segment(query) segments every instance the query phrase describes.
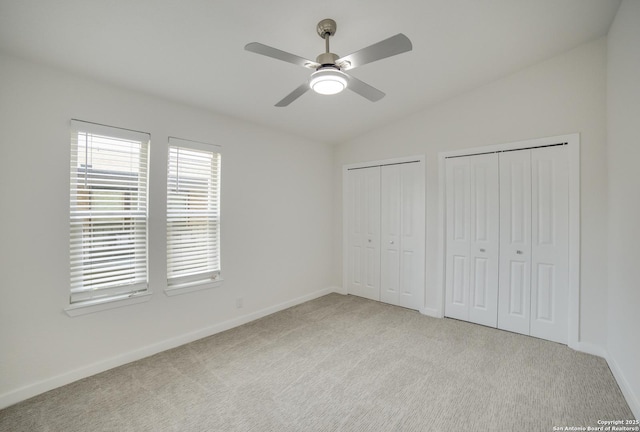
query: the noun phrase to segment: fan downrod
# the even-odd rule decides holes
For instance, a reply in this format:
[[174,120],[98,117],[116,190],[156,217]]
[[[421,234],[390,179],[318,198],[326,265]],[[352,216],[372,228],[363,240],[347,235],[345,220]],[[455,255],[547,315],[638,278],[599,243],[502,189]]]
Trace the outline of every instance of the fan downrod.
[[327,66],[332,66],[335,68],[335,63],[339,56],[330,52],[330,48],[329,41],[330,37],[334,35],[337,29],[337,23],[332,19],[323,19],[318,23],[317,28],[317,32],[320,37],[325,41],[325,52],[317,56],[316,60],[322,67]]

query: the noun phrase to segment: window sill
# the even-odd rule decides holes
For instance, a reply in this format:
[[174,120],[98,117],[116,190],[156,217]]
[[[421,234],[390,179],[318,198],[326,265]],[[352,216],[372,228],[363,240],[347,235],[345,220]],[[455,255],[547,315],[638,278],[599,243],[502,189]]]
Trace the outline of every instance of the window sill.
[[110,309],[122,307],[149,301],[151,298],[151,291],[148,291],[136,294],[96,300],[92,300],[71,305],[64,309],[65,313],[71,317],[79,316]]
[[202,282],[202,281],[186,283],[181,284],[177,285],[168,286],[164,291],[167,296],[171,296],[189,293],[192,292],[209,289],[218,287],[222,285],[223,279],[220,278],[214,281],[208,281]]

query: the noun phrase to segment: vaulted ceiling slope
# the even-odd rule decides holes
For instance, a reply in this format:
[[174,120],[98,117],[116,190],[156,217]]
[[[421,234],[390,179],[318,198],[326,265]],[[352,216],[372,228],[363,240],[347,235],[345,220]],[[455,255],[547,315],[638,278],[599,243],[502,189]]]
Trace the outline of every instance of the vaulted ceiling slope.
[[[620,0],[331,0],[316,1],[284,0],[121,0],[111,1],[63,0],[0,0],[0,51],[176,101],[208,109],[322,142],[341,143],[382,124],[388,123],[607,34]],[[310,70],[244,51],[244,45],[254,40],[312,60],[325,49],[316,31],[316,24],[325,17],[337,21],[337,33],[331,40],[331,52],[344,56],[393,35],[404,32],[413,42],[413,51],[363,66],[350,73],[387,94],[375,104],[349,91],[328,97],[308,92],[285,109],[273,105],[308,78]]]

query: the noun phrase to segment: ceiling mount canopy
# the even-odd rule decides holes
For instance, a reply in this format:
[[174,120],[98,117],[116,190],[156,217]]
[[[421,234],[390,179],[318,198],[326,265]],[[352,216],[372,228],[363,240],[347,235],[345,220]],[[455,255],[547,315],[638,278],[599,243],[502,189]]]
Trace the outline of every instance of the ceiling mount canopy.
[[257,42],[250,43],[245,46],[245,50],[315,70],[311,75],[308,81],[298,87],[274,106],[281,107],[287,106],[310,89],[319,94],[326,95],[338,94],[347,88],[373,102],[381,99],[386,94],[348,74],[345,71],[379,60],[406,52],[412,49],[411,41],[402,33],[396,35],[362,49],[344,57],[340,57],[330,51],[329,38],[334,35],[337,29],[337,23],[332,19],[323,19],[317,25],[316,30],[319,36],[325,40],[325,52],[317,56],[315,61],[306,59]]

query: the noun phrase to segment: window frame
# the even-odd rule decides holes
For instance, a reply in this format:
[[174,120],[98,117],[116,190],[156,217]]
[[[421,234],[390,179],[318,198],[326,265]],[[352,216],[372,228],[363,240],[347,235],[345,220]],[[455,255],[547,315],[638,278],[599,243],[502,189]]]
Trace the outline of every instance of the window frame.
[[[69,259],[70,283],[68,305],[64,310],[69,316],[76,316],[116,307],[148,301],[152,293],[149,284],[149,204],[148,200],[149,188],[149,157],[151,136],[147,133],[73,119],[70,123],[70,134],[69,239]],[[108,199],[84,209],[77,197],[84,191],[78,183],[79,173],[82,167],[78,160],[80,153],[79,145],[81,133],[106,138],[103,145],[109,146],[108,140],[116,141],[121,140],[140,143],[140,153],[137,160],[138,170],[135,174],[137,185],[134,190],[127,184],[123,187],[108,186],[108,179],[83,189],[92,192],[86,195],[92,200],[93,191],[125,192],[122,199],[116,201],[125,207],[134,201],[135,209],[132,207],[126,212],[113,211],[114,215],[103,217],[103,222],[108,218],[121,219],[131,225],[120,233],[112,233],[115,243],[132,242],[131,248],[125,249],[125,253],[133,253],[135,258],[128,263],[136,277],[132,283],[115,284],[84,291],[79,289],[85,282],[91,284],[92,278],[86,275],[84,263],[78,264],[77,261],[83,261],[87,242],[84,229],[77,224],[78,219],[89,220],[88,238],[92,238],[101,228],[92,222],[99,219],[92,214],[101,210],[97,206],[105,204]],[[90,172],[86,163],[84,169],[85,178],[95,179],[116,174],[122,177],[124,171],[92,167]],[[126,197],[132,190],[136,191],[134,200]],[[99,246],[91,245],[88,249],[94,251]],[[141,233],[143,238],[131,239]],[[110,163],[115,159],[104,159]],[[81,282],[73,282],[79,278]],[[140,166],[145,168],[140,172]]]
[[[221,256],[221,183],[222,146],[218,145],[189,140],[170,136],[168,140],[167,153],[166,227],[166,239],[167,243],[166,258],[167,265],[165,294],[169,296],[214,288],[223,284]],[[206,223],[215,225],[215,239],[213,243],[215,250],[215,259],[217,263],[217,269],[208,269],[207,271],[185,276],[170,276],[171,269],[170,262],[172,257],[171,238],[172,233],[171,228],[172,215],[170,206],[173,198],[180,198],[180,196],[172,193],[171,189],[172,183],[178,181],[176,175],[172,176],[172,149],[182,149],[193,152],[203,152],[215,155],[211,175],[208,179],[213,185],[212,197],[207,195],[208,202],[213,202],[214,222],[209,221]]]

